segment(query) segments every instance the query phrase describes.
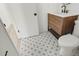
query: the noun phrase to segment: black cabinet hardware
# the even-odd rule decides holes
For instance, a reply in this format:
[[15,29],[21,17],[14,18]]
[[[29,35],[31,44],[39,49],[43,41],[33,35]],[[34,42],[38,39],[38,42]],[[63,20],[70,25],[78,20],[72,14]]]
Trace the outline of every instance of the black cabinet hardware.
[[5,54],[6,57],[8,52],[8,51],[6,51]]

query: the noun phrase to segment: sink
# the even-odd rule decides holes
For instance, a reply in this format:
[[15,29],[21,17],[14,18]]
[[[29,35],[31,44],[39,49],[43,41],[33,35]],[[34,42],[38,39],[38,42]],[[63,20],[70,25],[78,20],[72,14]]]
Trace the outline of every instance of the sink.
[[79,15],[79,13],[71,13],[73,12],[65,13],[58,13],[48,12],[51,14],[62,17],[66,17]]

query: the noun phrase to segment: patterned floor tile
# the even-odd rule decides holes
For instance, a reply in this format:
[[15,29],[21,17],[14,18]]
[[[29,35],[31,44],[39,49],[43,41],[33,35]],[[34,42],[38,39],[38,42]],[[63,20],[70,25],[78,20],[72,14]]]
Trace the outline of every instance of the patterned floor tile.
[[20,53],[20,55],[25,56],[38,56],[36,55],[41,56],[57,56],[57,55],[59,51],[58,42],[56,38],[55,39],[55,35],[54,37],[50,32],[43,32],[45,33],[41,33],[40,35],[27,38],[21,39]]

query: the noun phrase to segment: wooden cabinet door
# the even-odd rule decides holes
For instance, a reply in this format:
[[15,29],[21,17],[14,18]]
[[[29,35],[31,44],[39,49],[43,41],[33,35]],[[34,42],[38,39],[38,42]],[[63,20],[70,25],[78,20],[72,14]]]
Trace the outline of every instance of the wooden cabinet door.
[[68,17],[64,17],[62,29],[62,34],[72,33],[74,28],[75,20],[76,20],[78,16],[70,16]]

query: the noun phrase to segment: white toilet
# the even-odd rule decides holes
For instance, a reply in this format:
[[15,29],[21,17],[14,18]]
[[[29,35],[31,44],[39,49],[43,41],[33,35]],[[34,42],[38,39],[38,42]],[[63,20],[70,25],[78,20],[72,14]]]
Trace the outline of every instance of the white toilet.
[[61,36],[58,41],[60,47],[60,51],[59,54],[63,56],[72,56],[76,54],[77,48],[79,45],[79,20],[77,20],[76,22],[75,20],[75,25],[74,29],[73,34],[69,34]]

